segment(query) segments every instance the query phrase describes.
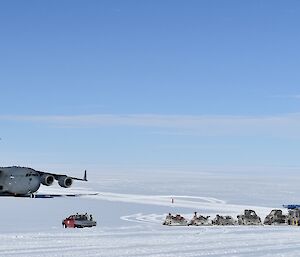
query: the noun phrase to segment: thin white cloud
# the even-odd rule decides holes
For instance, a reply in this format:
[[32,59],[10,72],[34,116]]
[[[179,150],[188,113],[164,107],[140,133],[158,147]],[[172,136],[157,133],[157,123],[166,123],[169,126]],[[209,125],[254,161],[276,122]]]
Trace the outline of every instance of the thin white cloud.
[[221,116],[205,115],[201,116],[185,115],[166,115],[144,114],[130,114],[126,115],[106,114],[82,115],[48,115],[44,116],[24,115],[0,115],[0,122],[9,121],[27,123],[33,123],[49,125],[59,127],[86,128],[92,128],[109,126],[122,127],[137,127],[150,128],[159,130],[163,133],[178,134],[200,135],[204,136],[227,135],[264,135],[280,137],[295,137],[300,138],[300,113],[273,116]]

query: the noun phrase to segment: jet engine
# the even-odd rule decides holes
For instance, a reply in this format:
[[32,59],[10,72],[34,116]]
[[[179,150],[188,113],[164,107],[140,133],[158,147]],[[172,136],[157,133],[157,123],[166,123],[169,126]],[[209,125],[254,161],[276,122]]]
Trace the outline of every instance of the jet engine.
[[60,176],[58,180],[58,183],[61,187],[68,188],[72,185],[73,181],[72,178],[65,176]]
[[54,180],[54,176],[49,174],[43,174],[41,177],[41,183],[46,186],[51,186],[53,184]]

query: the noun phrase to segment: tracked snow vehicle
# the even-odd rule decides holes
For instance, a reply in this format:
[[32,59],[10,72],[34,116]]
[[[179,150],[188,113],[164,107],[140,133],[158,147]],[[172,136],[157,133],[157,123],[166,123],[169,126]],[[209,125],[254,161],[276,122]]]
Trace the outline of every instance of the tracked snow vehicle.
[[212,225],[212,221],[210,220],[209,219],[210,216],[203,216],[201,215],[197,216],[197,212],[195,212],[193,218],[189,221],[188,225],[191,226],[189,225],[196,226],[208,226]]
[[163,221],[163,225],[174,226],[186,226],[188,225],[188,221],[183,217],[179,214],[176,214],[174,217],[170,212],[166,217],[164,223]]
[[215,218],[213,219],[212,224],[215,225],[220,225],[224,226],[225,225],[236,225],[237,223],[235,219],[233,217],[229,216],[222,216],[217,214]]
[[255,211],[251,210],[244,210],[244,214],[240,215],[237,216],[238,220],[238,224],[241,225],[262,225],[261,220],[261,218],[257,215]]
[[271,211],[270,214],[265,217],[264,221],[264,225],[273,225],[286,224],[287,222],[287,216],[285,215],[283,215],[282,210],[279,210],[275,209]]
[[299,226],[300,224],[300,209],[297,208],[289,210],[287,217],[287,224],[290,225]]
[[64,228],[77,228],[92,227],[97,225],[97,222],[93,220],[93,219],[92,215],[89,215],[89,217],[87,213],[85,214],[80,214],[72,215],[62,221],[62,224]]

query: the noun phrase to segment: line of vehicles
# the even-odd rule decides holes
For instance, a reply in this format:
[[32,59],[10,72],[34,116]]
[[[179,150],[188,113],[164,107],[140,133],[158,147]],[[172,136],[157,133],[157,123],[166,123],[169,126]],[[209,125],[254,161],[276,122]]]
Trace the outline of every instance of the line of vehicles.
[[282,210],[278,209],[272,210],[265,218],[263,222],[254,210],[244,210],[243,214],[237,215],[236,219],[231,216],[223,216],[218,214],[212,219],[208,216],[198,215],[196,211],[193,217],[189,220],[185,218],[179,214],[173,215],[169,213],[164,220],[163,225],[174,226],[210,226],[215,225],[220,226],[251,225],[293,225],[300,226],[300,208],[295,208],[293,209],[289,209],[288,214],[283,214]]

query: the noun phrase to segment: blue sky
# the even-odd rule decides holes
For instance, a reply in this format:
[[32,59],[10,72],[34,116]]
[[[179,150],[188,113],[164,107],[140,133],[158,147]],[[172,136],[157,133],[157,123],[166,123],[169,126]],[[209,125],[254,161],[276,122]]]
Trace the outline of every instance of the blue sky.
[[52,170],[77,170],[88,168],[94,172],[145,170],[205,170],[214,169],[223,170],[238,169],[245,172],[250,169],[300,168],[299,152],[300,148],[300,34],[300,1],[170,1],[69,1],[0,1],[0,87],[1,91],[0,112],[0,153],[3,165],[25,165]]

